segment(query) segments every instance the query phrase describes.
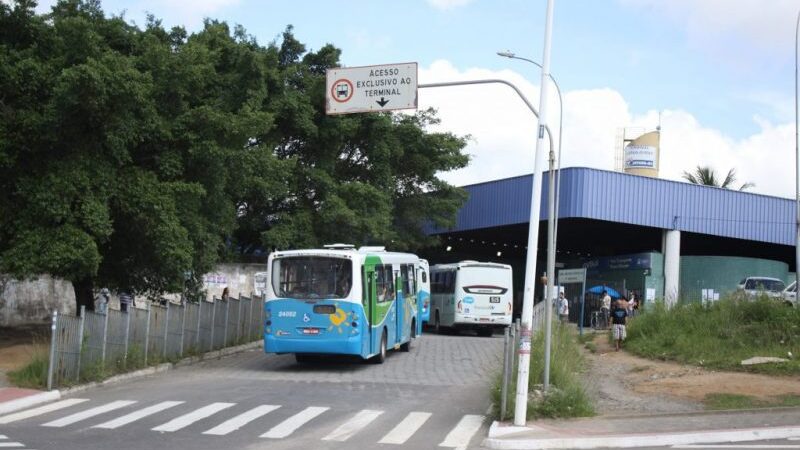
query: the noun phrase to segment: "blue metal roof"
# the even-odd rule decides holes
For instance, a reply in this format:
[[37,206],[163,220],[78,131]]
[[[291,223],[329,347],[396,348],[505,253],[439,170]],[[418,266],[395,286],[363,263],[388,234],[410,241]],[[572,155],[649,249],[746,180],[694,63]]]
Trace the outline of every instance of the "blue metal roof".
[[[794,200],[751,193],[588,168],[575,167],[562,169],[562,176],[559,206],[559,218],[584,218],[666,229],[672,229],[710,235],[795,246],[795,207]],[[465,186],[470,198],[458,212],[456,226],[448,230],[441,229],[431,230],[432,234],[472,230],[525,223],[529,220],[532,174]],[[545,172],[541,206],[541,220],[547,220],[547,174]]]

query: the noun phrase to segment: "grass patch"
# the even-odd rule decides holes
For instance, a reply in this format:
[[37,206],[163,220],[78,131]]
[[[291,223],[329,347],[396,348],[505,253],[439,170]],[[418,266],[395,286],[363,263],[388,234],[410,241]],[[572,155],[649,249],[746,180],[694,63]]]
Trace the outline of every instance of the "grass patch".
[[750,396],[745,395],[721,393],[715,393],[706,395],[703,403],[706,409],[711,410],[746,409],[774,407],[793,407],[800,406],[800,396],[794,395],[775,397],[765,400]]
[[642,372],[647,370],[651,368],[648,366],[635,366],[629,370],[632,373]]
[[[584,361],[579,349],[577,337],[566,327],[559,326],[554,323],[551,341],[550,389],[547,395],[535,395],[540,390],[543,382],[544,358],[544,335],[542,331],[535,335],[532,344],[529,387],[530,395],[527,414],[528,419],[542,418],[546,417],[551,418],[582,417],[594,415],[594,408],[579,379],[579,374],[584,368]],[[516,370],[514,370],[511,383],[508,388],[508,403],[505,418],[511,417],[515,408]],[[501,395],[501,373],[496,378],[491,392],[498,415]]]
[[596,353],[597,351],[597,347],[595,343],[593,342],[587,342],[584,347],[592,353]]
[[7,374],[8,379],[13,385],[24,388],[41,389],[46,388],[47,384],[48,367],[49,365],[48,356],[45,352],[35,351],[31,356],[31,361],[18,370],[9,371]]
[[770,356],[787,358],[791,355],[800,355],[800,308],[791,308],[773,300],[763,298],[753,301],[745,301],[727,298],[707,305],[696,303],[679,304],[668,310],[662,303],[658,303],[652,308],[629,322],[626,349],[636,354],[653,359],[672,360],[716,369],[742,371],[779,375],[800,375],[800,360],[791,358],[788,362],[741,366],[740,361],[756,356]]

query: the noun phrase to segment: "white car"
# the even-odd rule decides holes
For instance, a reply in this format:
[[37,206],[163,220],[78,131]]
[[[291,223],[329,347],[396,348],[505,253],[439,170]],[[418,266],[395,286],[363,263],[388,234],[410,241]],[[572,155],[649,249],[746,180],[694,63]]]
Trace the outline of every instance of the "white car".
[[785,284],[781,279],[766,277],[748,277],[739,282],[738,289],[743,292],[748,298],[755,298],[760,295],[765,295],[771,298],[782,299],[785,288]]
[[797,291],[796,287],[797,285],[796,281],[790,284],[782,293],[783,300],[792,305],[796,307],[797,305]]

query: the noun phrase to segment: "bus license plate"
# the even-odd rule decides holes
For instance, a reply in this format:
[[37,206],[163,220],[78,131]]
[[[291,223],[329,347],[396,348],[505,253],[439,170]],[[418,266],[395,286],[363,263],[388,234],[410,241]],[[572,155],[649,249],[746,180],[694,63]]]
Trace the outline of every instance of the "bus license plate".
[[304,328],[303,330],[303,334],[312,335],[318,335],[320,331],[318,328]]
[[490,303],[500,303],[500,299],[502,299],[498,296],[493,296],[491,297],[490,298]]

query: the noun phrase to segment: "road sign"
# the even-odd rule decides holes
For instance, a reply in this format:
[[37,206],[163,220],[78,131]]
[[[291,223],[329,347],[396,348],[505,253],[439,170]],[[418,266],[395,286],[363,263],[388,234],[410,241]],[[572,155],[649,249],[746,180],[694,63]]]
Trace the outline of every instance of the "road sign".
[[326,114],[345,114],[363,112],[374,112],[417,108],[417,63],[405,63],[381,65],[328,69],[326,73]]
[[558,284],[577,283],[584,283],[586,272],[585,274],[586,269],[581,268],[579,269],[569,269],[559,270],[558,275]]

